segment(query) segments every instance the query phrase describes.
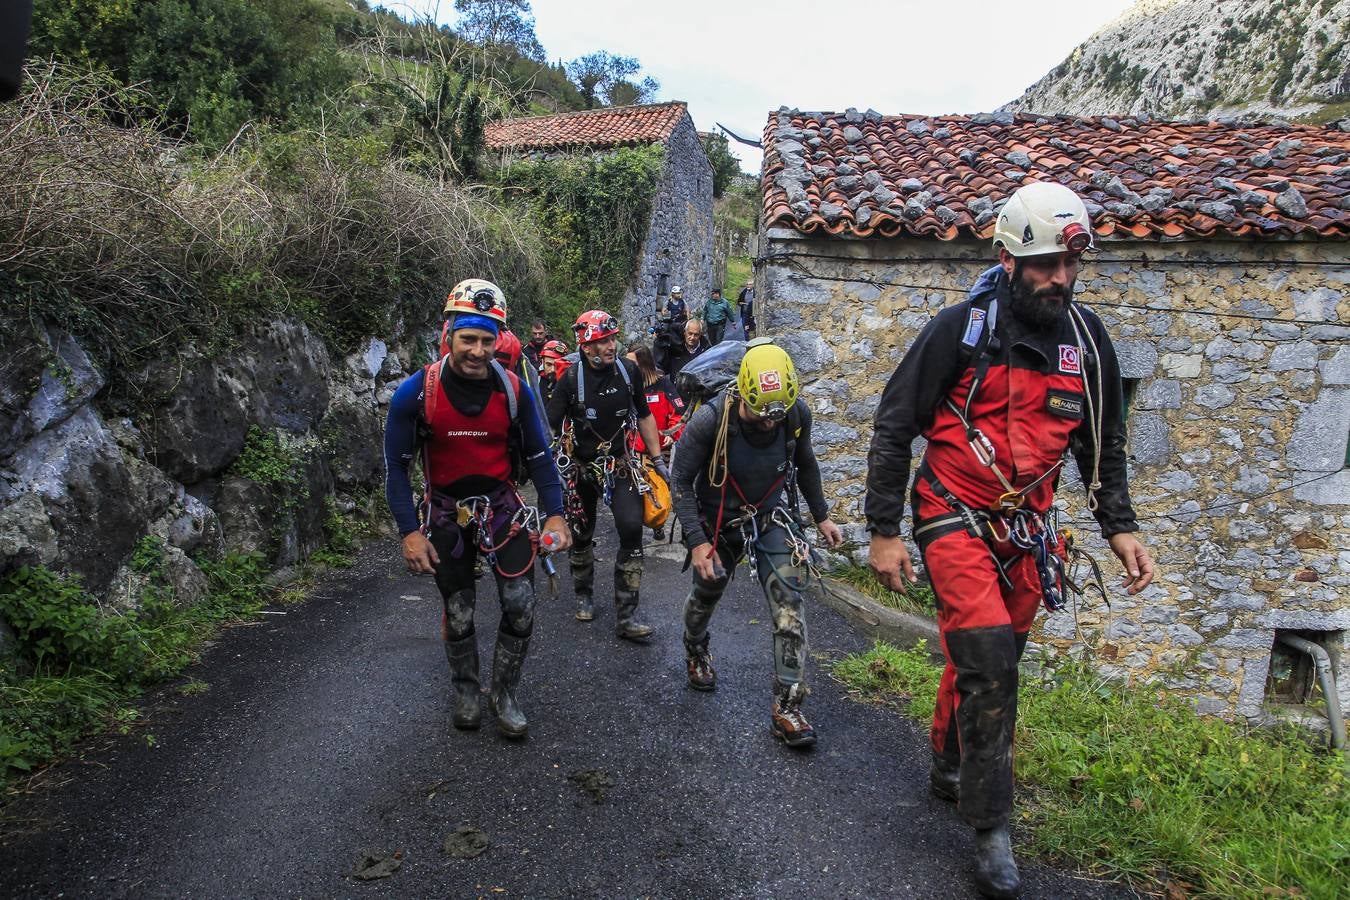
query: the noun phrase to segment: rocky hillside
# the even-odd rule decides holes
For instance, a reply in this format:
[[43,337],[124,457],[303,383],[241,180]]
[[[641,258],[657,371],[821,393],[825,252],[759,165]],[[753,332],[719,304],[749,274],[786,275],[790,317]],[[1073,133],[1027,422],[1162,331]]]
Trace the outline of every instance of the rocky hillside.
[[1141,114],[1170,117],[1248,115],[1326,122],[1350,115],[1350,0],[1138,0],[1134,6],[1074,50],[1067,59],[1003,109],[1015,111],[1080,115]]

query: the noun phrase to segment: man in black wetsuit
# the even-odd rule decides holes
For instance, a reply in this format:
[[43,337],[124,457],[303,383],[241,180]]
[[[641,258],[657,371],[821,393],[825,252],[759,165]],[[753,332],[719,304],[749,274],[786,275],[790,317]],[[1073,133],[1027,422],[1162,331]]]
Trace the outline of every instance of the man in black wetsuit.
[[789,356],[774,344],[762,343],[747,350],[735,387],[696,410],[676,447],[674,456],[673,507],[682,527],[694,571],[693,585],[683,610],[688,683],[694,690],[713,691],[717,683],[709,648],[708,622],[739,560],[749,552],[752,573],[759,578],[773,617],[774,687],[771,728],[774,735],[792,747],[810,746],[817,736],[799,709],[807,693],[804,675],[807,653],[804,594],[808,574],[809,552],[798,517],[796,489],[799,485],[823,539],[832,548],[842,543],[841,531],[830,519],[810,435],[811,413],[799,396],[799,380]]
[[643,568],[643,503],[639,488],[642,464],[638,454],[630,449],[630,432],[636,428],[658,474],[669,479],[660,454],[660,435],[645,398],[641,376],[634,363],[617,357],[618,322],[606,312],[593,310],[581,314],[575,326],[581,363],[567,370],[555,387],[547,407],[549,425],[555,434],[562,434],[562,446],[575,470],[563,480],[576,485],[568,507],[574,541],[570,556],[578,620],[589,621],[594,617],[593,603],[595,558],[593,540],[598,499],[603,498],[612,511],[620,543],[615,563],[614,586],[617,637],[633,641],[646,641],[654,630],[636,618]]

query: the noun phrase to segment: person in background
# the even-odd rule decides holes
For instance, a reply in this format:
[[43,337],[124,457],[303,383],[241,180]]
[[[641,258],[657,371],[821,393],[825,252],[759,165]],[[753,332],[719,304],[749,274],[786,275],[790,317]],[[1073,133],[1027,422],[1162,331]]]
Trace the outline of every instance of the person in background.
[[665,352],[657,358],[658,366],[672,381],[687,363],[708,349],[709,345],[705,339],[703,323],[696,318],[686,322],[683,329],[683,342],[672,345],[666,344]]
[[733,313],[731,305],[723,296],[720,288],[712,288],[710,299],[706,302],[699,316],[705,324],[707,329],[707,341],[710,346],[717,346],[723,339],[727,325]]
[[[657,428],[661,436],[661,454],[668,464],[670,447],[678,439],[685,409],[685,404],[668,377],[657,369],[651,349],[639,343],[630,350],[626,356],[637,365],[648,404],[656,421]],[[664,539],[664,526],[653,530],[653,538],[658,541]],[[645,452],[645,447],[639,435],[635,449],[640,452]]]
[[748,341],[754,338],[756,327],[754,315],[754,285],[753,280],[747,280],[738,295],[737,300],[741,324],[745,339]]
[[539,366],[541,353],[549,338],[544,322],[536,319],[532,324],[529,342],[523,348],[524,355],[537,370]]
[[538,366],[540,386],[545,405],[551,397],[555,386],[559,378],[566,370],[565,357],[569,351],[566,344],[559,340],[551,340],[546,342],[540,351],[540,357]]
[[665,306],[663,318],[669,320],[672,329],[677,333],[681,331],[689,318],[687,307],[683,295],[682,286],[677,285],[671,288],[670,295]]

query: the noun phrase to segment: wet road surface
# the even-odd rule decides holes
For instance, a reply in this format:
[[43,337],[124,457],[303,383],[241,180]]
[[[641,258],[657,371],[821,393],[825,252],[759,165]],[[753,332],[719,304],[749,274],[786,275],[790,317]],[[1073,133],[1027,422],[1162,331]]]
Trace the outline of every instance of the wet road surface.
[[[486,714],[482,731],[463,733],[450,728],[449,678],[439,636],[439,604],[432,581],[406,575],[392,542],[366,548],[353,569],[335,574],[306,603],[227,631],[190,675],[209,683],[209,691],[190,697],[164,690],[147,707],[154,747],[138,732],[55,769],[47,788],[7,804],[0,839],[0,896],[11,897],[972,897],[967,864],[972,836],[949,805],[928,797],[925,729],[885,709],[849,700],[814,659],[806,711],[821,737],[813,752],[788,751],[768,731],[771,672],[767,606],[742,569],[712,621],[719,689],[710,695],[686,688],[678,616],[689,581],[674,558],[649,558],[641,613],[660,630],[648,647],[615,640],[612,604],[599,602],[610,588],[613,546],[599,547],[596,621],[575,622],[564,574],[562,599],[542,598],[519,698],[530,721],[530,738],[519,744],[499,739]],[[1103,898],[1133,894],[1023,861],[1026,897]],[[807,613],[813,655],[831,658],[867,645],[835,612],[817,603]],[[487,851],[467,860],[445,853],[445,840],[464,824],[482,830]],[[477,623],[486,681],[498,611],[481,584]],[[364,853],[381,860],[398,852],[400,865],[389,877],[365,882],[351,876]]]

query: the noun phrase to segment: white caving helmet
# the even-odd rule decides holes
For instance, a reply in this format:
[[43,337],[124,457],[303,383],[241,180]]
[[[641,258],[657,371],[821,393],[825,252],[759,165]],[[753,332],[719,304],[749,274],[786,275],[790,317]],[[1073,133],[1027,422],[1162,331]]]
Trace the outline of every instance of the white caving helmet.
[[670,295],[673,297],[682,296],[683,292],[682,287],[677,285],[670,288]]
[[1002,247],[1016,258],[1064,252],[1080,253],[1093,247],[1091,222],[1084,203],[1077,194],[1065,186],[1052,182],[1035,182],[1019,188],[1007,201],[998,217],[993,239],[995,248]]

